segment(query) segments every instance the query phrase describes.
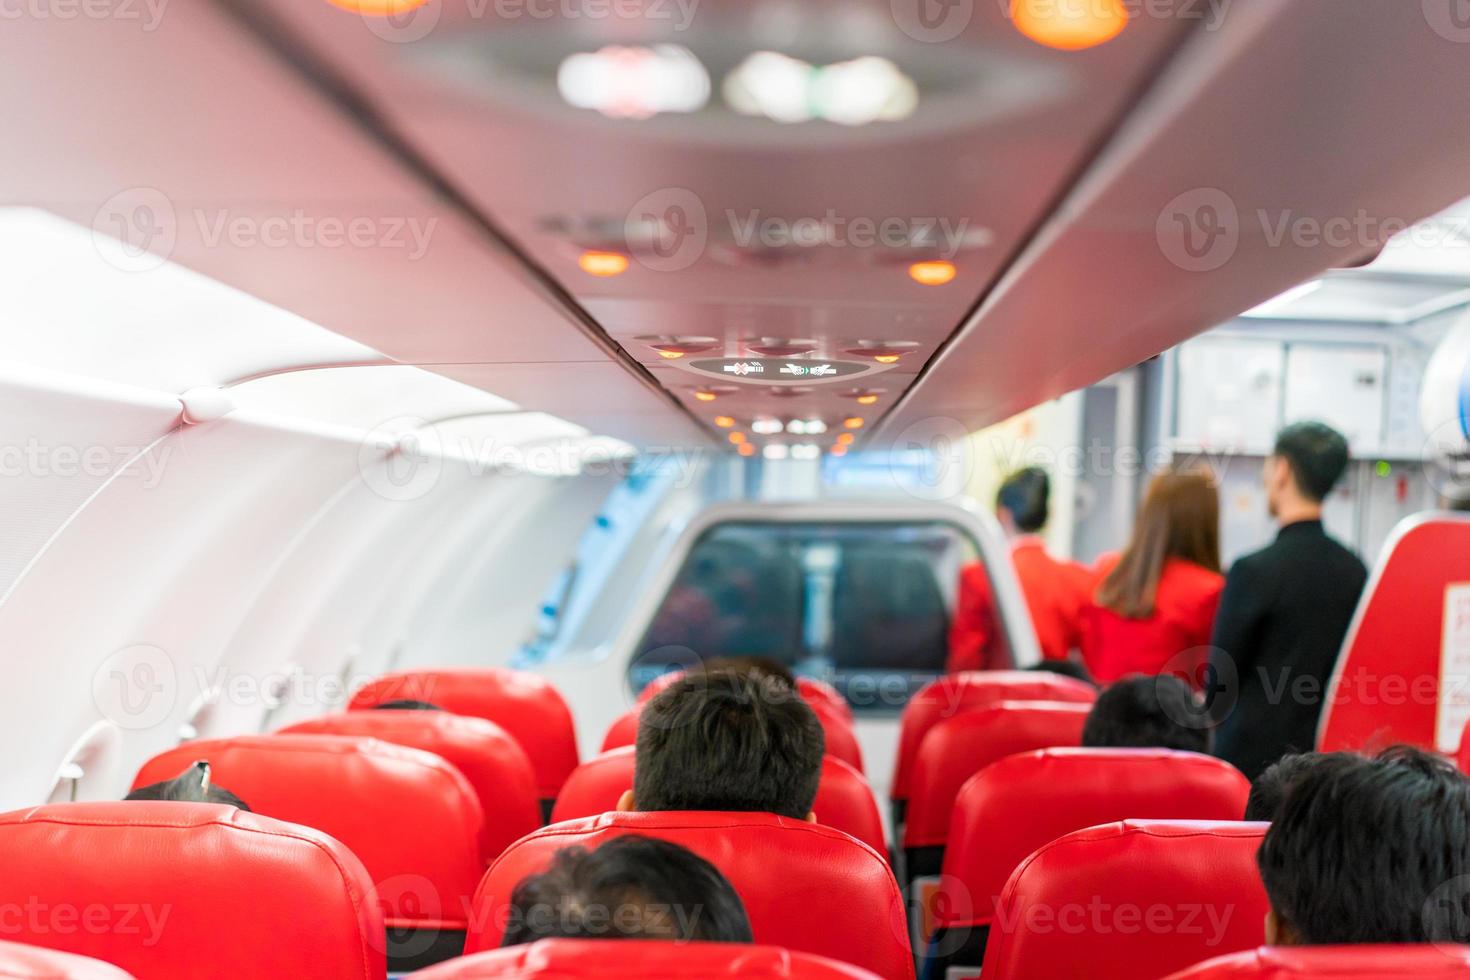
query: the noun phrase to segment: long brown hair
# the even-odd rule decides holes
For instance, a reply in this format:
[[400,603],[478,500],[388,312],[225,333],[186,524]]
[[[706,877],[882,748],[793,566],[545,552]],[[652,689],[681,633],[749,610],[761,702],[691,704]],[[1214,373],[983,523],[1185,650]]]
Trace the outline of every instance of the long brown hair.
[[1190,470],[1159,474],[1151,483],[1137,517],[1130,540],[1119,561],[1097,589],[1096,603],[1128,618],[1146,618],[1154,613],[1158,585],[1168,559],[1178,558],[1219,573],[1219,496],[1214,481],[1205,470]]

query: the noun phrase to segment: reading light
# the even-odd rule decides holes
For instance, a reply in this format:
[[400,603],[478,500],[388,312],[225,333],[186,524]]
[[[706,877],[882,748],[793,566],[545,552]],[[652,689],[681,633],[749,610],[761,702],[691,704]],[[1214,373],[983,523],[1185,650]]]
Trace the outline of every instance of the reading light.
[[714,419],[714,423],[717,427],[724,428],[733,428],[735,424],[735,420],[731,417],[727,416],[719,416]]
[[342,9],[365,16],[382,17],[390,17],[406,13],[426,4],[429,0],[327,0],[333,5]]
[[849,432],[845,432],[838,435],[836,440],[837,446],[845,447],[851,444],[855,441],[855,436]]
[[864,419],[860,417],[850,417],[843,420],[843,426],[847,429],[852,430],[861,429],[865,423]]
[[940,260],[914,262],[908,266],[908,273],[911,279],[922,285],[929,286],[939,286],[949,283],[956,277],[957,271],[955,266],[952,262]]
[[629,260],[627,256],[616,252],[594,251],[582,252],[578,259],[579,268],[584,272],[595,277],[608,278],[620,275],[629,268]]
[[752,444],[748,442],[737,445],[737,451],[740,456],[745,457],[753,456],[756,452],[756,447]]
[[857,397],[856,402],[861,405],[872,405],[877,403],[878,399],[878,395],[874,394],[866,394]]
[[772,435],[781,433],[784,427],[779,419],[769,418],[761,418],[754,421],[751,425],[752,432],[762,435]]
[[706,390],[698,390],[693,394],[697,401],[709,403],[713,402],[717,399],[718,395],[714,392]]
[[1010,15],[1018,31],[1035,42],[1058,50],[1075,51],[1098,46],[1116,37],[1127,26],[1129,15],[1123,0],[1011,0]]
[[728,439],[732,444],[739,445],[743,444],[747,442],[747,436],[743,433],[738,431],[734,431],[729,434]]

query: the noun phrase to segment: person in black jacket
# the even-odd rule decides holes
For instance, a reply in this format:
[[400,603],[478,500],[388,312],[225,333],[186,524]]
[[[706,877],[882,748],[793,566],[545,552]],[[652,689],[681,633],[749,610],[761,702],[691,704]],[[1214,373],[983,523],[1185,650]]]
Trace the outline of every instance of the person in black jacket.
[[1229,571],[1215,622],[1209,688],[1218,727],[1214,752],[1253,779],[1286,753],[1311,751],[1330,676],[1368,576],[1357,556],[1326,534],[1321,523],[1322,503],[1348,466],[1348,446],[1342,434],[1319,422],[1300,422],[1283,429],[1263,471],[1271,514],[1281,524],[1278,538],[1268,547],[1238,560]]

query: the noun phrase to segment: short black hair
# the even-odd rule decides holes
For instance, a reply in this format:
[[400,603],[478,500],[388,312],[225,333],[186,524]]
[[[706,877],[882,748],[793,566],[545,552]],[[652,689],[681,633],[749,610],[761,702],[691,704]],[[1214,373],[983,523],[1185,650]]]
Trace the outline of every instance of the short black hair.
[[797,684],[797,678],[790,668],[772,657],[766,656],[745,655],[712,658],[704,663],[700,669],[707,671],[723,671],[760,677],[776,678],[795,688]]
[[745,907],[732,885],[715,866],[680,845],[650,837],[631,835],[616,838],[593,850],[574,846],[557,851],[547,872],[526,877],[513,889],[509,920],[500,945],[512,946],[547,938],[632,939],[749,943],[754,940]]
[[1070,659],[1053,659],[1049,658],[1024,669],[1034,672],[1052,673],[1082,681],[1096,688],[1098,684],[1084,665]]
[[1307,772],[1320,766],[1350,764],[1360,757],[1353,754],[1341,752],[1325,753],[1308,752],[1285,755],[1258,775],[1252,784],[1244,817],[1246,821],[1272,821],[1279,810],[1290,787]]
[[1081,745],[1092,748],[1159,748],[1208,753],[1212,745],[1213,733],[1208,712],[1189,685],[1177,676],[1167,674],[1154,677],[1134,676],[1122,679],[1102,691],[1084,723]]
[[1447,760],[1417,748],[1395,747],[1374,758],[1311,767],[1291,784],[1256,857],[1267,895],[1289,938],[1307,945],[1382,943],[1465,942],[1470,939],[1470,919],[1466,907],[1470,887],[1470,781]]
[[1349,461],[1349,450],[1347,441],[1341,433],[1324,423],[1313,421],[1302,421],[1287,426],[1279,432],[1272,455],[1286,459],[1300,493],[1316,503],[1325,500],[1346,469]]
[[1032,466],[1014,472],[1003,481],[997,493],[997,506],[1009,511],[1018,529],[1026,533],[1036,533],[1046,524],[1049,516],[1049,504],[1050,482],[1047,472],[1040,467]]
[[802,820],[811,812],[822,767],[826,736],[816,716],[795,690],[779,679],[720,671],[705,671],[684,676],[649,701],[640,713],[633,792],[636,808],[645,811],[701,810],[770,812]]
[[444,711],[440,706],[426,701],[411,699],[396,699],[373,705],[371,710],[407,710],[430,711]]
[[212,783],[210,765],[207,761],[202,760],[194,763],[180,775],[170,779],[140,787],[127,794],[124,801],[162,801],[211,803],[228,805],[250,812],[251,808],[241,799],[230,791]]

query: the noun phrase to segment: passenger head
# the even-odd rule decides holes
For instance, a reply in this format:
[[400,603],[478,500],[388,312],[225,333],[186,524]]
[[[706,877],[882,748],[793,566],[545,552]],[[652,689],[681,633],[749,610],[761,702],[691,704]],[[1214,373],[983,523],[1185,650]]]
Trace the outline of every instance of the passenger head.
[[1155,677],[1134,676],[1118,681],[1102,691],[1084,723],[1081,745],[1090,748],[1157,748],[1208,753],[1213,742],[1208,711],[1186,682],[1175,676],[1162,675]]
[[1153,479],[1135,521],[1132,535],[1117,564],[1100,584],[1096,598],[1099,605],[1127,618],[1145,618],[1153,615],[1159,582],[1169,559],[1184,560],[1216,572],[1220,571],[1219,527],[1219,496],[1214,480],[1205,469],[1191,469],[1160,474]]
[[1048,520],[1050,483],[1046,470],[1033,466],[1018,470],[1005,479],[998,490],[996,506],[998,515],[1008,531],[1025,534],[1032,534],[1041,530]]
[[1347,468],[1349,457],[1348,443],[1341,433],[1320,422],[1304,421],[1287,426],[1279,433],[1272,454],[1265,462],[1264,479],[1271,516],[1276,517],[1300,507],[1312,508],[1324,501]]
[[130,801],[144,800],[211,803],[230,805],[248,812],[250,808],[244,801],[226,789],[212,784],[210,763],[202,760],[196,762],[178,776],[171,779],[141,787],[130,792],[124,799]]
[[379,704],[373,705],[371,710],[408,710],[431,711],[443,711],[439,706],[426,701],[410,699],[400,699],[383,702]]
[[1306,773],[1318,767],[1350,764],[1358,760],[1358,756],[1347,753],[1336,752],[1332,753],[1303,753],[1286,755],[1258,775],[1252,784],[1244,817],[1246,821],[1269,821],[1273,820],[1290,788]]
[[749,676],[772,678],[782,681],[793,688],[797,687],[797,678],[790,668],[771,657],[759,656],[732,656],[712,658],[704,663],[700,669],[707,671],[721,671]]
[[770,812],[798,819],[811,818],[826,742],[817,717],[794,690],[780,681],[717,671],[686,675],[653,698],[641,711],[637,738],[634,788],[620,803],[618,808],[646,811],[698,810]]
[[1082,681],[1094,687],[1099,686],[1083,664],[1070,659],[1046,659],[1025,669],[1029,671],[1052,673]]
[[753,939],[745,908],[731,884],[712,864],[677,844],[649,837],[625,836],[611,840],[594,850],[571,846],[557,852],[548,871],[523,879],[512,892],[510,916],[501,946],[512,946],[547,938],[602,939],[640,939],[748,943]]
[[1267,921],[1267,943],[1289,945],[1450,942],[1470,941],[1470,919],[1464,907],[1470,887],[1463,879],[1470,871],[1470,780],[1445,759],[1417,749],[1397,747],[1375,758],[1312,766],[1292,782],[1256,857],[1272,910]]

